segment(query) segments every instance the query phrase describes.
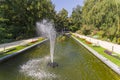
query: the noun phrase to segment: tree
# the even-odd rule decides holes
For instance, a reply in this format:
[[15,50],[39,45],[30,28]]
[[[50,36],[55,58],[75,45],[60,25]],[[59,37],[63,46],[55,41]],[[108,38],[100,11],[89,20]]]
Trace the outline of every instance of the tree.
[[[120,30],[120,25],[119,27],[120,21],[119,22],[120,16],[120,0],[86,0],[84,5],[82,9],[82,21],[83,25],[91,26],[92,25],[99,30],[101,30],[105,31],[106,38],[107,36],[111,41],[115,38],[119,38],[120,32],[119,34]],[[113,29],[115,30],[112,30]]]
[[65,10],[64,8],[60,11],[59,12],[56,16],[56,21],[55,19],[56,27],[57,31],[62,32],[60,31],[68,29],[68,14],[67,10]]
[[[6,30],[8,30],[8,33],[12,34],[11,38],[14,39],[19,39],[31,37],[36,36],[36,28],[35,30],[36,23],[37,21],[41,21],[43,19],[55,20],[54,19],[56,13],[55,12],[54,6],[50,0],[4,0],[4,1],[0,3],[1,4],[0,7],[0,23],[4,24],[5,25],[6,25],[5,31]],[[0,25],[2,26],[1,24]]]
[[71,31],[75,31],[81,28],[79,27],[82,26],[82,7],[78,5],[77,6],[76,8],[73,8],[73,11],[71,16],[72,20],[72,25],[70,25],[70,29]]

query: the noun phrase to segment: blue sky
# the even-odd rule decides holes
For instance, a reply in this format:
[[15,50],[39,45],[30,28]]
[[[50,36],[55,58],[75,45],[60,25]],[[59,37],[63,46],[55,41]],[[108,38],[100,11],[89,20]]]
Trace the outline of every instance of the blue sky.
[[55,4],[55,9],[58,13],[62,8],[64,8],[68,11],[69,15],[70,16],[72,12],[72,10],[75,6],[76,8],[76,5],[81,5],[82,7],[83,3],[84,0],[50,0],[54,3],[52,4]]

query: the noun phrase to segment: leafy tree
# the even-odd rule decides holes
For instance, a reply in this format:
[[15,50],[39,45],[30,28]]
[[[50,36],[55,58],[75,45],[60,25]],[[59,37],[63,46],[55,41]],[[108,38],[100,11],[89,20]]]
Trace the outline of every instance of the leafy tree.
[[5,30],[5,31],[8,30],[8,33],[13,35],[11,37],[12,39],[16,39],[18,40],[24,38],[32,37],[36,35],[36,29],[35,31],[36,22],[38,21],[42,21],[40,20],[45,19],[54,20],[55,14],[54,6],[50,0],[5,0],[2,2],[0,2],[1,6],[0,4],[0,23],[1,23],[0,25],[3,27],[1,24],[2,24],[6,25]]
[[73,9],[72,16],[71,14],[72,21],[72,25],[70,26],[70,30],[73,31],[75,31],[81,28],[79,27],[82,26],[82,7],[78,5],[77,6],[77,7]]
[[64,8],[60,11],[59,12],[56,16],[55,23],[56,23],[56,27],[57,31],[61,31],[60,32],[64,30],[68,29],[68,14],[67,10],[65,10]]
[[82,8],[82,24],[85,25],[89,26],[92,25],[100,31],[103,30],[101,31],[105,31],[105,34],[103,35],[107,35],[104,37],[108,37],[111,41],[115,38],[116,38],[116,41],[120,36],[119,37],[120,33],[120,20],[119,22],[120,16],[120,1],[118,0],[86,0],[84,6]]

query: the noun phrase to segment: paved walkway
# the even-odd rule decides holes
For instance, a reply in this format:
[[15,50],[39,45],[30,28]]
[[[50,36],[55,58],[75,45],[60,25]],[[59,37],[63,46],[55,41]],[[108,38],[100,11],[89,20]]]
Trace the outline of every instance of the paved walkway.
[[15,47],[20,45],[29,43],[30,42],[35,39],[38,39],[38,37],[36,38],[34,38],[23,40],[12,42],[10,43],[0,44],[0,51],[4,51],[2,50],[7,49]]

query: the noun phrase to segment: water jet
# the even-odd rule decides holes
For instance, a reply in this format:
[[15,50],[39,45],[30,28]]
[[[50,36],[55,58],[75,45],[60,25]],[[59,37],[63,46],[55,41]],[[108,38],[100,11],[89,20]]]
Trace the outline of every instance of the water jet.
[[46,20],[41,21],[43,22],[37,22],[37,30],[38,34],[42,34],[42,36],[47,37],[50,41],[50,56],[51,62],[48,63],[48,65],[54,68],[55,67],[59,65],[57,63],[53,61],[54,59],[54,50],[56,38],[56,31],[54,27],[53,23]]

